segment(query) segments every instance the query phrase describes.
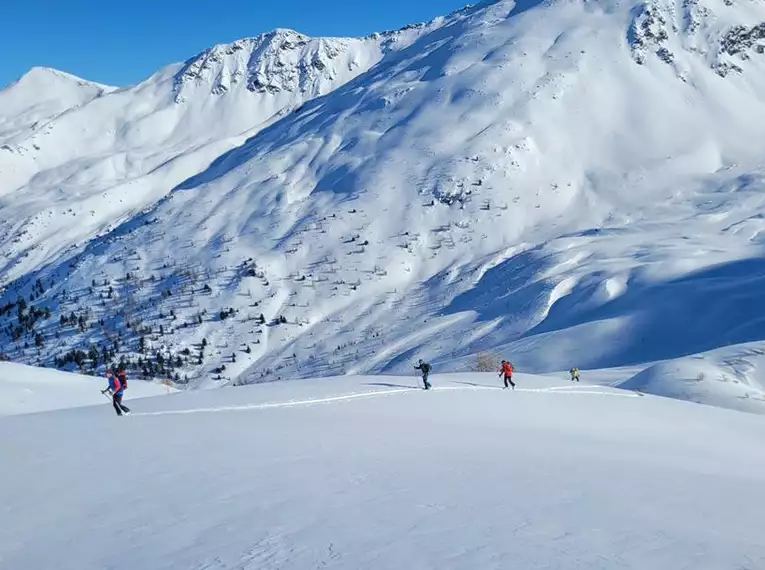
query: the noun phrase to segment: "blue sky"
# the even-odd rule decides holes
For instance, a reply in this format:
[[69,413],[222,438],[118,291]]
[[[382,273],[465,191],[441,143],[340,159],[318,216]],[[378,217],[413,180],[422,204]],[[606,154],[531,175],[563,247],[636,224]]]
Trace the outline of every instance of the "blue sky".
[[183,2],[179,0],[0,0],[0,54],[0,87],[16,79],[33,66],[53,67],[93,81],[116,85],[126,85],[139,81],[166,64],[185,60],[215,43],[222,43],[268,31],[276,27],[291,28],[309,35],[357,36],[427,20],[473,2],[461,0],[194,0]]

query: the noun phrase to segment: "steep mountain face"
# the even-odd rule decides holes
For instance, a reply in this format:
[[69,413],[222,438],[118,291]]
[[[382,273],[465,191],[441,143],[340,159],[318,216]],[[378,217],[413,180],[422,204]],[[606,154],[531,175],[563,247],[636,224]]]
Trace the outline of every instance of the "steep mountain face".
[[[3,273],[13,279],[4,296],[9,353],[13,359],[45,362],[79,348],[98,363],[122,355],[149,374],[169,369],[196,384],[375,370],[406,370],[415,354],[454,366],[478,350],[500,347],[521,367],[538,371],[648,363],[765,337],[761,321],[761,243],[764,234],[765,62],[758,29],[765,20],[765,7],[759,2],[585,1],[519,4],[498,0],[463,9],[423,27],[331,44],[278,30],[265,39],[213,49],[170,74],[173,106],[214,107],[227,97],[278,97],[342,84],[281,116],[180,184],[174,178],[151,208],[66,256],[57,251]],[[27,306],[18,325],[18,294],[51,311],[32,319]],[[359,45],[373,45],[374,54],[354,58]]]
[[338,84],[338,77],[348,80],[363,70],[367,69],[380,58],[379,51],[367,49],[369,42],[362,39],[313,39],[291,30],[276,30],[268,34],[254,38],[245,39],[226,45],[215,46],[186,63],[176,77],[177,101],[183,101],[198,96],[200,87],[214,95],[224,94],[239,86],[255,93],[276,95],[285,92],[300,93],[309,98],[325,93]]
[[[372,66],[388,48],[390,38],[345,39],[341,38],[311,39],[286,29],[215,47],[181,65],[170,65],[140,84],[123,89],[103,88],[53,71],[35,70],[0,95],[0,208],[6,214],[0,224],[0,282],[11,280],[52,261],[97,235],[101,235],[155,203],[185,179],[205,169],[215,157],[241,143],[308,100],[328,92]],[[398,44],[404,45],[411,32],[394,33]]]
[[681,3],[653,1],[638,4],[634,10],[629,30],[629,39],[635,61],[642,64],[648,55],[654,55],[676,70],[680,78],[686,78],[686,62],[676,62],[675,53],[689,51],[704,58],[720,76],[724,77],[731,72],[744,73],[742,62],[749,60],[752,56],[765,54],[765,27],[758,3],[745,1],[736,3],[732,0],[723,0],[719,2],[707,2],[700,0],[686,0]]

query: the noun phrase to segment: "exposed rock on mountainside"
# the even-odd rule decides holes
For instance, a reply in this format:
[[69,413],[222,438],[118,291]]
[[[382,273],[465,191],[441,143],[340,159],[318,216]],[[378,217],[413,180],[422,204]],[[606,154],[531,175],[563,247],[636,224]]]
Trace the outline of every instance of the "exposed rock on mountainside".
[[366,58],[360,56],[359,51],[374,49],[373,41],[359,39],[335,38],[311,38],[290,30],[276,30],[254,38],[243,39],[230,44],[215,46],[187,62],[177,76],[176,89],[179,102],[184,100],[184,88],[190,84],[200,84],[209,85],[211,94],[220,95],[239,85],[253,92],[275,94],[284,91],[312,96],[325,92],[334,85],[340,73],[351,73],[367,63]]

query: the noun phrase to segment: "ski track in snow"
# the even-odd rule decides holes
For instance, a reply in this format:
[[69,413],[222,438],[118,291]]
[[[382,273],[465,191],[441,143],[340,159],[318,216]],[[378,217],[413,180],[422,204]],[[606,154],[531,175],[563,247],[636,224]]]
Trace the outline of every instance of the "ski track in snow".
[[[298,407],[329,403],[342,402],[359,399],[364,399],[401,394],[411,392],[423,392],[423,388],[407,388],[384,390],[350,394],[321,398],[292,401],[234,406],[228,406],[161,411],[157,412],[131,413],[130,416],[153,416],[227,412],[232,411],[247,411],[280,408]],[[516,388],[510,392],[540,393],[607,396],[634,398],[640,396],[633,393],[623,392],[610,392],[602,390],[592,389],[586,386],[578,387],[563,387],[533,388]],[[505,390],[500,387],[481,386],[467,387],[447,386],[443,387],[433,387],[430,392],[490,390]]]
[[[414,377],[351,376],[260,384],[236,389],[196,391],[134,401],[137,415],[166,416],[121,423],[107,405],[1,418],[0,430],[14,435],[0,439],[4,468],[0,472],[0,557],[3,569],[72,570],[111,568],[115,570],[277,570],[499,569],[583,568],[596,570],[763,568],[762,540],[765,458],[758,451],[765,436],[765,418],[660,398],[631,399],[636,394],[592,384],[573,385],[558,377],[518,374],[519,389],[503,395],[495,373],[434,376],[434,393],[418,395]],[[272,408],[292,408],[289,413],[208,413]],[[115,441],[119,441],[120,477],[115,478]]]

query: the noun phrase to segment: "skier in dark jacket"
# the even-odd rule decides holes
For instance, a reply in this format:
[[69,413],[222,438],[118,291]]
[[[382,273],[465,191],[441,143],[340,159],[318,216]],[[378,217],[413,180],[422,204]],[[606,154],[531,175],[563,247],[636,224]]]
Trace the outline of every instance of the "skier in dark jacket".
[[429,373],[431,369],[430,364],[426,363],[421,359],[418,362],[418,366],[415,366],[414,368],[421,371],[425,389],[427,390],[431,388],[431,385],[428,380]]
[[122,400],[126,386],[126,375],[123,370],[119,370],[115,373],[111,369],[106,372],[109,383],[108,389],[104,390],[104,393],[108,392],[111,393],[114,408],[118,416],[130,413],[130,409],[122,404]]

